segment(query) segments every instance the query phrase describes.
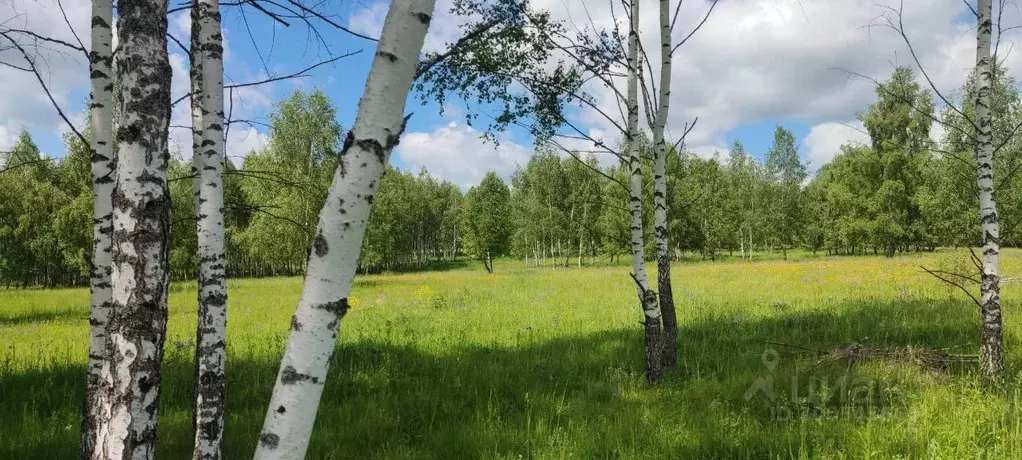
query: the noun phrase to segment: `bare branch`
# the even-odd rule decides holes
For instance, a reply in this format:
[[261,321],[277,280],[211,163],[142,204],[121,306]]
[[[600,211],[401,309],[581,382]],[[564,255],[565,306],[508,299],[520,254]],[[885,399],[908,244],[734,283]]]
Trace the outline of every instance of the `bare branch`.
[[679,149],[679,144],[683,150],[684,146],[684,143],[688,135],[695,126],[698,121],[698,116],[690,123],[686,123],[684,131],[681,137],[677,140],[673,146],[674,152],[682,152]]
[[278,14],[271,12],[259,4],[257,0],[249,0],[246,2],[254,7],[254,8],[268,16],[274,20],[280,23],[286,27],[291,26],[288,22],[283,20]]
[[951,128],[964,136],[971,141],[975,141],[975,137],[970,133],[952,124],[946,122],[936,117],[930,113],[918,108],[911,101],[907,100],[904,96],[895,94],[889,90],[880,82],[874,78],[842,68],[833,68],[831,69],[843,72],[850,76],[855,76],[870,81],[881,91],[891,97],[897,98],[899,102],[907,104],[911,109],[946,128]]
[[[34,62],[29,54],[19,43],[14,40],[5,32],[0,32],[0,36],[2,36],[11,42],[13,46],[19,50],[29,66],[28,70],[35,76],[53,106],[72,132],[86,145],[89,145],[89,141],[74,125],[56,101],[38,69],[36,67]],[[12,65],[12,67],[18,68]]]
[[60,10],[66,25],[71,33],[75,38],[78,43],[81,50],[85,50],[86,49],[83,43],[77,34],[70,22],[68,18],[65,10],[62,4],[61,0],[57,0],[57,4]]
[[375,42],[379,41],[378,39],[357,33],[331,20],[319,13],[307,8],[294,0],[288,0],[288,2],[300,9],[310,14],[332,26],[333,26],[347,33],[360,38]]
[[967,1],[969,0],[962,0],[962,2],[966,5],[976,18],[980,17],[979,16],[979,14],[973,6]]
[[946,106],[960,115],[977,130],[979,129],[975,122],[968,117],[962,110],[957,107],[938,89],[919,59],[912,44],[905,31],[903,20],[903,5],[904,1],[902,0],[897,10],[891,7],[881,5],[881,7],[886,9],[895,14],[897,18],[897,27],[888,17],[884,16],[887,26],[899,34],[908,48],[915,64],[932,90],[946,105]]
[[920,268],[932,276],[943,282],[947,284],[958,288],[964,292],[976,305],[982,308],[982,304],[974,295],[974,294],[961,284],[946,277],[937,272],[931,270],[921,265]]
[[675,11],[672,18],[670,25],[670,30],[673,32],[678,17],[680,12],[680,9],[683,3],[683,0],[678,0]]
[[[53,159],[49,158],[40,158],[38,159],[30,160],[15,165],[7,166],[1,169],[0,170],[0,174],[1,174],[26,166],[38,163],[41,163],[53,161]],[[9,153],[8,151],[4,153]]]
[[[676,50],[687,42],[706,22],[716,5],[718,4],[719,0],[713,0],[708,10],[703,18],[697,26],[684,38],[677,44],[673,47],[671,51],[672,55]],[[672,31],[673,29],[673,23],[672,25]]]
[[4,29],[5,32],[25,34],[42,41],[58,44],[83,53],[88,58],[88,52],[85,48],[62,40],[46,37],[31,31],[19,29]]
[[[337,56],[327,60],[321,61],[294,73],[282,76],[272,77],[257,81],[236,84],[224,85],[225,89],[233,90],[233,89],[260,85],[288,79],[304,77],[306,73],[316,68],[336,61],[340,59],[352,56],[361,53],[361,49],[357,51],[350,52],[343,55]],[[193,94],[190,91],[172,102],[171,107],[188,98]]]

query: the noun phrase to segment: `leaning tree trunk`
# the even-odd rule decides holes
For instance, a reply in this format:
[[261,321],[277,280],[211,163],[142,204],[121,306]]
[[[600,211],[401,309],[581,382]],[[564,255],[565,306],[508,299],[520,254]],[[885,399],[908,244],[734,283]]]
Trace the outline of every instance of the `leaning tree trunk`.
[[662,374],[662,351],[660,321],[660,313],[658,309],[656,295],[649,287],[645,270],[645,263],[642,212],[642,177],[638,125],[639,115],[638,92],[638,73],[639,69],[638,50],[639,0],[630,0],[631,17],[628,40],[627,118],[627,137],[628,163],[630,174],[630,198],[632,274],[644,315],[645,341],[646,379],[652,382],[659,380]]
[[167,0],[120,0],[118,4],[118,50],[116,68],[120,91],[118,97],[120,116],[117,134],[118,147],[117,178],[112,197],[113,219],[112,311],[108,327],[107,345],[112,353],[102,368],[109,388],[109,398],[101,410],[109,416],[101,424],[102,452],[97,455],[105,459],[149,459],[154,456],[156,425],[161,385],[161,369],[167,314],[169,228],[169,198],[167,176],[171,73],[167,51]]
[[670,0],[660,0],[661,54],[661,64],[659,104],[654,129],[654,220],[658,267],[658,292],[664,332],[663,363],[666,368],[673,368],[677,362],[677,320],[673,297],[671,281],[671,269],[669,253],[669,236],[667,226],[667,207],[666,198],[667,192],[666,158],[668,153],[664,133],[669,111],[672,63],[672,49],[670,15]]
[[393,0],[388,11],[352,131],[348,133],[340,154],[341,164],[337,169],[324,206],[320,212],[318,230],[311,246],[301,300],[291,322],[291,332],[267,412],[255,455],[256,459],[300,459],[305,456],[341,320],[349,308],[347,299],[355,272],[374,196],[390,154],[404,128],[403,111],[436,0]]
[[998,213],[996,209],[994,175],[994,152],[990,109],[993,66],[991,59],[991,49],[992,9],[991,0],[978,0],[978,25],[976,58],[977,88],[975,102],[977,127],[975,154],[978,172],[978,184],[983,251],[982,255],[981,296],[982,331],[981,338],[981,372],[986,378],[997,379],[1003,375],[1003,353],[1002,316],[999,292],[999,255],[1000,247]]
[[94,457],[97,445],[102,445],[102,440],[97,438],[97,428],[103,415],[100,410],[108,405],[105,401],[106,389],[103,385],[103,364],[109,357],[106,344],[106,331],[111,311],[112,295],[111,287],[112,243],[111,239],[112,223],[112,209],[111,198],[114,185],[114,170],[116,166],[112,137],[113,95],[112,51],[111,44],[112,0],[93,0],[92,6],[90,68],[91,172],[94,203],[93,210],[93,254],[90,277],[90,343],[88,359],[88,371],[83,409],[81,459],[90,459]]
[[198,319],[197,324],[194,417],[195,434],[193,460],[213,460],[221,458],[224,418],[225,384],[226,300],[225,241],[223,181],[224,135],[222,36],[218,0],[198,0],[193,2],[192,49],[192,65],[201,64],[197,73],[192,75],[201,91],[193,94],[193,101],[198,100],[198,116],[192,118],[201,140],[193,149],[193,164],[197,170],[196,207],[198,262]]

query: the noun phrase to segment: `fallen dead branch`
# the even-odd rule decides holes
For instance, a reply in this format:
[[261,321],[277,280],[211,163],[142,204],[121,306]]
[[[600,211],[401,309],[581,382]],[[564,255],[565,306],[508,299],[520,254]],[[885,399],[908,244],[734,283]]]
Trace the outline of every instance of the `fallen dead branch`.
[[799,350],[814,357],[817,365],[829,363],[845,363],[849,369],[857,363],[863,361],[882,361],[892,363],[903,363],[915,365],[923,369],[937,371],[947,371],[952,365],[978,363],[978,355],[951,353],[962,346],[942,348],[912,347],[914,346],[878,348],[855,343],[823,350],[817,350],[796,345],[770,341],[766,344],[782,346]]
[[859,344],[852,344],[845,346],[833,348],[825,351],[816,361],[820,364],[830,362],[845,362],[850,369],[856,362],[872,360],[911,364],[927,370],[944,371],[956,364],[978,363],[978,355],[958,354],[951,353],[951,348],[938,349],[912,346],[885,348],[870,347]]

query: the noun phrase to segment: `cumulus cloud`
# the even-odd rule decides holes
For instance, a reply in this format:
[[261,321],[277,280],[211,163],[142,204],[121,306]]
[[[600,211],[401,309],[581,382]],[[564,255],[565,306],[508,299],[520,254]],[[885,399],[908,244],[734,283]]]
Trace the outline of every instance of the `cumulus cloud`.
[[[35,136],[60,135],[69,131],[40,87],[34,75],[5,66],[0,66],[0,119],[0,147],[13,142],[23,126]],[[84,126],[85,119],[84,108],[89,89],[88,60],[82,53],[55,45],[36,42],[29,37],[14,34],[32,55],[56,101],[76,126]],[[0,0],[0,17],[10,18],[3,23],[5,28],[29,30],[38,34],[76,44],[79,37],[87,50],[90,46],[89,20],[91,15],[89,2],[62,2],[73,30],[66,25],[56,0],[43,0],[28,2]],[[225,103],[229,108],[233,102],[233,117],[243,119],[262,119],[272,104],[272,85],[246,87],[235,91],[230,101],[225,91]],[[170,149],[175,154],[188,159],[191,155],[191,121],[189,100],[185,99],[174,106],[171,113]],[[228,155],[237,158],[266,144],[268,137],[253,127],[242,125],[231,130],[227,145]],[[189,73],[189,57],[175,44],[169,44],[169,58],[173,74],[171,91],[172,101],[190,92]],[[244,76],[243,82],[264,79],[266,75],[247,72],[247,63],[233,61],[228,33],[224,30],[225,56],[230,74]],[[187,47],[190,35],[190,16],[185,12],[169,17],[169,31]],[[25,60],[17,49],[0,46],[0,62],[24,66]],[[116,23],[114,35],[116,47]]]
[[[430,24],[423,48],[423,52],[431,52],[444,49],[446,45],[455,41],[462,36],[461,25],[465,22],[465,18],[457,17],[450,12],[453,0],[438,0]],[[381,33],[383,24],[389,5],[385,2],[376,2],[352,12],[348,20],[348,27],[358,33],[372,37],[378,37]]]
[[[896,32],[884,26],[883,16],[899,5],[900,0],[731,0],[719,3],[706,24],[674,55],[672,107],[667,130],[677,135],[698,115],[699,123],[689,136],[689,143],[697,153],[710,155],[722,145],[723,133],[741,125],[779,119],[795,120],[818,127],[810,143],[818,148],[810,155],[817,167],[829,159],[823,139],[835,140],[846,135],[834,120],[849,120],[876,98],[872,82],[848,73],[852,72],[883,81],[900,65],[914,67],[906,45]],[[961,86],[974,61],[974,24],[960,22],[968,8],[959,0],[904,0],[904,23],[919,59],[940,91],[948,94]],[[580,27],[612,28],[616,21],[608,2],[585,2],[581,0],[533,0],[533,5]],[[590,86],[601,110],[580,107],[575,115],[584,128],[607,132],[605,140],[612,144],[621,132],[599,111],[616,118],[619,112],[612,90]],[[439,0],[426,47],[452,40],[461,19],[449,15],[450,0]],[[685,37],[704,16],[710,1],[684,1],[674,35],[675,42]],[[374,3],[353,15],[349,24],[377,34],[386,10],[384,3]],[[658,13],[653,4],[643,3],[641,37],[647,49],[658,49]],[[1002,53],[1011,72],[1022,70],[1021,53]],[[1000,41],[1003,51],[1012,48],[1022,32],[1014,29]],[[658,53],[649,54],[654,75],[659,69]],[[617,23],[626,28],[621,11],[617,11]],[[616,82],[623,90],[624,79]]]
[[507,179],[518,165],[526,164],[533,150],[506,139],[502,140],[498,146],[481,138],[481,133],[472,127],[460,125],[456,122],[451,122],[446,126],[431,132],[416,132],[406,133],[396,148],[395,154],[398,160],[409,170],[416,172],[423,166],[432,174],[452,182],[464,190],[479,183],[487,171],[493,171]]
[[7,151],[11,149],[18,139],[18,133],[20,132],[20,128],[10,125],[0,124],[0,152]]
[[809,134],[803,139],[803,155],[809,162],[809,169],[814,174],[820,167],[829,162],[840,152],[840,146],[844,144],[861,143],[865,144],[869,142],[869,138],[862,123],[858,120],[845,122],[826,122],[815,125],[811,128]]
[[[88,59],[83,53],[57,45],[38,41],[27,35],[12,33],[11,35],[30,55],[57,103],[71,116],[82,107],[83,100],[77,100],[74,92],[88,94]],[[32,132],[40,131],[55,132],[63,128],[63,123],[33,74],[5,66],[0,66],[0,114],[0,119],[9,127],[14,126],[23,127]],[[77,44],[76,32],[87,50],[90,45],[88,23],[91,13],[89,2],[63,2],[68,19],[74,28],[73,32],[64,22],[56,1],[40,1],[36,2],[0,1],[0,18],[5,18],[3,28],[27,30],[45,36]],[[26,61],[20,51],[13,47],[0,46],[0,62],[26,67]]]

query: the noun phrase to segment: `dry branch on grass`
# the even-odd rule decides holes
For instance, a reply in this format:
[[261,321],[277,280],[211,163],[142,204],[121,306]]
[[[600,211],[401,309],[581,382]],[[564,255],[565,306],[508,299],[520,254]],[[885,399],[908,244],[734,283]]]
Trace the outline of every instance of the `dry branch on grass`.
[[849,369],[858,362],[871,360],[892,363],[903,363],[915,365],[925,370],[938,371],[947,371],[952,365],[978,363],[978,355],[970,354],[955,354],[950,351],[960,347],[938,348],[916,347],[910,345],[902,347],[871,347],[856,343],[831,348],[823,350],[816,350],[800,346],[774,342],[766,342],[770,344],[783,346],[811,353],[815,356],[815,365],[830,363],[845,363]]
[[950,353],[951,348],[936,349],[932,348],[907,346],[903,347],[883,348],[870,347],[859,344],[851,344],[846,346],[837,347],[824,351],[817,360],[818,364],[830,362],[844,362],[850,367],[859,361],[876,360],[889,362],[913,364],[925,370],[944,371],[957,364],[977,363],[978,355],[956,354]]

